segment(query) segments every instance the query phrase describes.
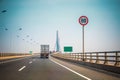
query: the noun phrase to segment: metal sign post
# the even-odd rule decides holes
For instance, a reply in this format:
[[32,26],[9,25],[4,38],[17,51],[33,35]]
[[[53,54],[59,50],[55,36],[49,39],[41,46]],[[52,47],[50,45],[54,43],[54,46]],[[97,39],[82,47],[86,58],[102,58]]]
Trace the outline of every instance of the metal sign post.
[[82,26],[82,36],[83,40],[82,41],[83,45],[82,43],[83,55],[83,61],[85,61],[85,56],[84,43],[84,26],[88,24],[88,18],[86,16],[82,16],[79,18],[79,22]]

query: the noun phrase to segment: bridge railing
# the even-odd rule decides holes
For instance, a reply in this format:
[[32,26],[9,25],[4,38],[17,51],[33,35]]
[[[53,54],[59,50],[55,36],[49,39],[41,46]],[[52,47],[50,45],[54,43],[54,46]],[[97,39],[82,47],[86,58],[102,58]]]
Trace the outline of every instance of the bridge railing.
[[[109,65],[113,66],[117,66],[120,67],[120,51],[110,51],[108,52],[86,52],[84,56],[84,61],[87,62],[99,64]],[[67,53],[63,54],[59,53],[60,54],[53,54],[53,56],[60,57],[61,58],[73,60],[78,61],[83,61],[83,54],[81,53]]]

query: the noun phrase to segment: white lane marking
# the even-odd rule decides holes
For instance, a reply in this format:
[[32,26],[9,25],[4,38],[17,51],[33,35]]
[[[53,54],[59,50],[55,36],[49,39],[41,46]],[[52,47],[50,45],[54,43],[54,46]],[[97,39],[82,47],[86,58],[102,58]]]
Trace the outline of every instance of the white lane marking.
[[81,77],[85,78],[87,80],[93,80],[89,78],[73,70],[57,62],[51,59],[50,58],[51,61],[57,64],[70,71],[76,74]]
[[17,71],[21,71],[27,66],[22,66],[24,67],[22,67]]
[[33,62],[31,61],[28,63],[31,64]]
[[0,62],[0,64],[6,63],[19,60],[25,59],[23,58],[19,59],[16,59],[5,61]]

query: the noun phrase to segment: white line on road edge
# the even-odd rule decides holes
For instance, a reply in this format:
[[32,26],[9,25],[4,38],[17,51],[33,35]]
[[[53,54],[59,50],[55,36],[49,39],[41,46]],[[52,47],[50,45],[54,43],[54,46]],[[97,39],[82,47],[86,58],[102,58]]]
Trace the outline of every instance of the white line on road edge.
[[51,61],[59,65],[72,72],[76,74],[81,77],[85,78],[87,80],[93,80],[89,78],[73,70],[57,62],[51,59],[50,58]]
[[6,63],[19,60],[22,60],[24,58],[19,58],[21,59],[16,59],[5,61],[0,62],[0,64]]
[[0,62],[0,64],[11,62],[24,59],[29,57],[24,57],[22,58],[15,59],[4,61]]
[[22,71],[26,66],[23,66],[23,67],[18,70],[18,71]]
[[28,63],[31,64],[33,62],[31,61]]

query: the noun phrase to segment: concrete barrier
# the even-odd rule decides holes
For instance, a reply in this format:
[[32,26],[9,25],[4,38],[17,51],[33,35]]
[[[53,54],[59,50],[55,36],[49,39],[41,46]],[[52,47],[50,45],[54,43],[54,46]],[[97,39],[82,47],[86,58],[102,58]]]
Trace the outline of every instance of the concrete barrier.
[[17,58],[24,57],[32,55],[27,53],[22,54],[24,53],[0,53],[0,60],[4,60],[8,59]]

